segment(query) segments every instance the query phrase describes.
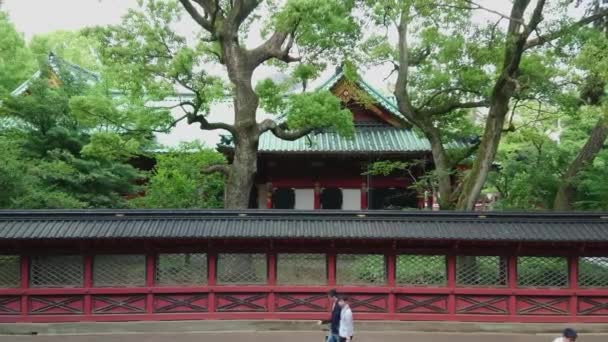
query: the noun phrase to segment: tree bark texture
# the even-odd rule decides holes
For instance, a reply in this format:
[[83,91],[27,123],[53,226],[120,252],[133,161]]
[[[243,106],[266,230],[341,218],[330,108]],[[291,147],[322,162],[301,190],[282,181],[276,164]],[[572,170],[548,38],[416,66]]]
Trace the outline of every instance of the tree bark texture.
[[572,210],[572,204],[576,189],[575,190],[574,181],[579,172],[592,163],[596,156],[601,151],[608,136],[608,121],[604,115],[598,119],[598,120],[591,132],[589,137],[585,144],[579,152],[576,157],[569,166],[560,183],[554,202],[554,210],[558,210],[563,211]]

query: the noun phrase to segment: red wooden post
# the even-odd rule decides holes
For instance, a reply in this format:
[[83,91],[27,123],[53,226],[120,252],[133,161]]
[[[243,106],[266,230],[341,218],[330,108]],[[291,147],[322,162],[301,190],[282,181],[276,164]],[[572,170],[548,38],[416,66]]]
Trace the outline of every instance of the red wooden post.
[[315,184],[314,191],[314,209],[321,209],[321,192],[320,185],[317,181]]
[[29,312],[27,291],[29,287],[29,265],[30,261],[28,256],[22,255],[20,259],[20,266],[21,282],[20,286],[23,291],[23,295],[21,297],[21,316],[27,316]]
[[[507,267],[508,268],[507,273],[508,280],[507,282],[508,288],[514,291],[517,287],[517,256],[513,255],[508,256]],[[509,315],[513,316],[517,315],[517,297],[512,291],[508,299],[508,311]]]
[[268,209],[272,209],[273,205],[272,200],[272,191],[273,187],[271,182],[269,182],[268,181],[266,189],[267,187],[266,194],[267,194],[266,199],[266,208]]
[[[574,290],[578,290],[578,262],[579,256],[571,256],[568,258],[569,270],[569,288]],[[578,297],[576,293],[573,293],[570,299],[569,306],[570,316],[576,316],[578,312]]]
[[388,301],[388,314],[394,314],[396,310],[396,296],[394,292],[394,288],[396,285],[396,254],[392,253],[389,253],[386,258],[387,262],[387,284],[389,288]]
[[[207,256],[208,268],[207,266],[208,274],[207,281],[209,287],[213,287],[217,285],[216,276],[217,254],[214,252],[208,252]],[[216,307],[215,294],[212,288],[208,294],[208,313],[212,313],[216,311]]]
[[88,254],[84,256],[84,288],[87,289],[84,296],[84,314],[88,316],[92,314],[92,298],[89,289],[92,288],[93,279],[93,257]]
[[277,283],[277,267],[276,269],[277,261],[277,253],[270,252],[267,259],[268,261],[268,285],[272,287],[268,296],[268,312],[274,312],[276,303],[275,294],[274,290]]
[[146,287],[148,288],[148,292],[146,296],[146,312],[151,315],[154,311],[154,295],[152,292],[152,287],[154,287],[155,267],[155,255],[149,251],[146,257]]
[[451,317],[451,319],[455,319],[454,316],[456,313],[456,300],[455,296],[456,280],[456,256],[450,253],[447,257],[447,287],[449,288],[450,292],[448,296],[448,304],[447,302],[448,309],[448,313]]
[[369,209],[368,208],[369,204],[368,203],[368,192],[369,190],[366,183],[364,182],[362,182],[361,187],[361,210]]
[[328,285],[331,286],[335,286],[336,284],[336,263],[337,257],[335,253],[329,253],[327,256],[327,263],[328,281]]

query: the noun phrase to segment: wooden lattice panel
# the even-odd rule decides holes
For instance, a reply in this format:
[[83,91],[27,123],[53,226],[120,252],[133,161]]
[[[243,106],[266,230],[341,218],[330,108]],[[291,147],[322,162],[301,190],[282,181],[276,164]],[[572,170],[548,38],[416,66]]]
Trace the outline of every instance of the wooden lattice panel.
[[590,315],[597,315],[608,316],[608,297],[590,297],[578,297],[577,314],[585,316]]
[[385,294],[347,294],[350,299],[350,306],[353,312],[371,312],[375,313],[384,312],[388,312],[388,296]]
[[397,296],[397,312],[402,313],[413,313],[436,314],[448,313],[447,305],[448,297],[447,295],[409,295],[403,294]]
[[98,314],[128,314],[145,313],[145,295],[97,295],[92,297],[93,309],[93,313]]
[[20,308],[20,297],[18,296],[0,296],[0,315],[12,315],[19,314],[21,309]]
[[474,314],[493,315],[508,314],[508,296],[456,296],[456,312],[460,314]]
[[15,288],[20,286],[21,275],[20,274],[20,257],[16,255],[0,255],[0,288]]
[[207,294],[159,294],[154,296],[154,312],[159,313],[179,313],[202,312],[208,312],[208,298]]
[[276,296],[276,311],[281,312],[324,312],[328,311],[328,301],[327,294],[295,293],[296,294],[278,293]]
[[82,314],[84,309],[84,300],[82,296],[31,296],[29,299],[29,314],[34,315],[65,315]]
[[265,312],[268,308],[267,293],[246,293],[244,294],[216,294],[216,306],[218,312]]
[[516,302],[517,314],[522,315],[568,315],[569,303],[570,298],[568,297],[531,296],[518,296]]

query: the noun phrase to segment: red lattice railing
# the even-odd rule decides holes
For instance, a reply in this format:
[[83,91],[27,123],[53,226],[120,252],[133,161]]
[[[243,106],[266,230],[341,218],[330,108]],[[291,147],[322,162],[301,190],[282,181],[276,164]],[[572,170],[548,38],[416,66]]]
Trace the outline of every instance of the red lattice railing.
[[64,255],[62,256],[37,256],[31,257],[30,270],[30,286],[36,288],[69,287],[82,287],[83,283],[83,257],[79,255]]
[[384,259],[384,255],[374,254],[340,254],[337,256],[336,271],[338,284],[377,285],[386,284],[386,269]]
[[322,285],[327,283],[327,263],[325,254],[288,253],[280,253],[277,257],[277,280],[279,284],[286,285]]
[[0,255],[0,288],[14,288],[20,286],[20,257],[13,255]]
[[581,257],[578,261],[578,282],[580,287],[587,287],[604,288],[608,287],[608,258],[602,257]]
[[535,257],[525,256],[523,257],[518,257],[517,266],[517,282],[519,287],[568,287],[568,269],[567,259],[563,257]]
[[456,271],[457,277],[457,284],[460,286],[507,286],[507,259],[496,256],[466,256],[457,258],[457,267]]
[[155,273],[155,284],[162,286],[168,286],[201,285],[207,283],[207,258],[206,254],[200,253],[182,253],[178,254],[159,254],[157,257]]
[[134,255],[128,254],[122,255],[99,255],[95,256],[93,266],[93,282],[94,286],[103,287],[121,287],[144,286],[146,273],[145,255]]
[[254,284],[267,284],[267,269],[266,254],[256,253],[222,253],[218,255],[217,266],[217,278],[218,284],[237,284],[241,285]]
[[396,263],[396,283],[400,286],[441,286],[445,285],[447,281],[446,264],[446,257],[442,255],[398,255]]

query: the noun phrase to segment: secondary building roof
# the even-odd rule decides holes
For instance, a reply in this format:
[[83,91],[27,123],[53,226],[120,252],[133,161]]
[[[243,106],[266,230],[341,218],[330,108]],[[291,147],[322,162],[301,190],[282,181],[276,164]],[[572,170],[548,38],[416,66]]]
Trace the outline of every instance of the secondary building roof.
[[608,242],[608,214],[553,214],[417,212],[306,211],[254,210],[237,211],[223,210],[208,211],[190,210],[95,210],[61,211],[0,211],[0,240],[79,239],[219,239],[227,238],[276,239],[294,238],[303,239],[372,239],[417,240],[566,242]]
[[[344,138],[335,132],[329,131],[309,135],[294,141],[280,139],[270,132],[261,135],[259,143],[259,152],[264,153],[292,152],[307,153],[396,153],[429,152],[431,148],[428,140],[420,138],[413,130],[386,126],[356,126],[353,138]],[[465,148],[468,146],[463,142],[449,144],[448,148]]]

